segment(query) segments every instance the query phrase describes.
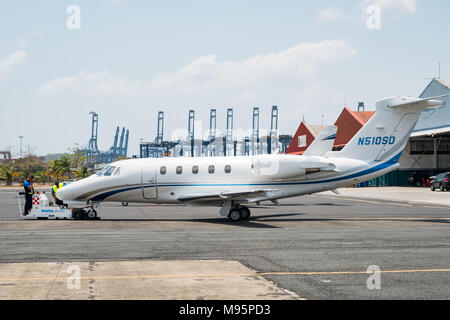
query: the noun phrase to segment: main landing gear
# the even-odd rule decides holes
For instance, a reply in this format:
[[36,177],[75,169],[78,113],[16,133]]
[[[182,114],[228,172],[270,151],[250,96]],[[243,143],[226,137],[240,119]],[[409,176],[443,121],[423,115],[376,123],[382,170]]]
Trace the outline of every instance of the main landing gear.
[[229,219],[235,222],[241,220],[248,220],[251,214],[251,213],[248,207],[242,206],[239,206],[235,207],[230,210],[228,215]]
[[73,214],[73,218],[77,220],[96,220],[97,218],[97,211],[92,207],[88,208],[80,208],[74,209]]

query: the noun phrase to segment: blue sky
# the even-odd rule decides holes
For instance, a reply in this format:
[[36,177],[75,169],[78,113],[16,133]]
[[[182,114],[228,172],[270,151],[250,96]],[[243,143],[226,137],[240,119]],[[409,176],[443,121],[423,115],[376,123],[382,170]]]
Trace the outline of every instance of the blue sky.
[[[448,39],[450,4],[448,0],[424,1],[420,0],[276,1],[142,1],[135,0],[57,1],[18,1],[0,4],[0,149],[10,148],[17,154],[20,134],[24,136],[24,144],[34,146],[38,155],[65,151],[76,143],[86,145],[89,139],[91,110],[99,113],[99,148],[104,151],[111,146],[116,125],[125,126],[130,129],[129,155],[138,153],[139,139],[154,140],[157,111],[165,111],[165,136],[187,126],[188,109],[196,109],[196,119],[203,121],[203,129],[207,130],[209,111],[211,107],[217,108],[218,128],[224,129],[226,107],[234,107],[235,128],[251,128],[251,107],[261,107],[261,128],[269,126],[271,105],[278,105],[280,112],[280,132],[293,134],[303,116],[310,123],[320,123],[322,113],[327,123],[334,123],[344,104],[354,108],[359,101],[364,101],[370,110],[376,100],[393,95],[418,96],[432,77],[437,75],[440,61],[442,79],[450,81],[450,43]],[[369,16],[365,10],[373,4],[381,9],[381,29],[369,29],[365,23]],[[70,15],[66,11],[69,4],[80,7],[81,29],[69,30],[65,24]]]

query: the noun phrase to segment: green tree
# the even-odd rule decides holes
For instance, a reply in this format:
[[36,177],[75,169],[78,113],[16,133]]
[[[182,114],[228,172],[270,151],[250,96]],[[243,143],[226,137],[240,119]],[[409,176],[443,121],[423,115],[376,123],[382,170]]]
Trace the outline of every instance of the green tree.
[[88,177],[90,175],[88,167],[85,165],[84,165],[79,169],[77,170],[75,174],[76,174],[76,178],[82,179]]
[[19,176],[22,181],[26,180],[30,175],[32,175],[31,171],[28,169],[23,169],[19,171]]
[[12,166],[8,165],[2,165],[0,168],[0,179],[4,180],[6,181],[6,185],[12,185],[12,181],[14,176],[14,170]]
[[48,171],[52,176],[56,178],[58,181],[61,174],[61,169],[60,162],[58,159],[54,159],[48,163]]
[[68,179],[72,178],[71,177],[71,172],[72,162],[70,156],[64,154],[58,162],[60,168],[60,172],[63,177],[66,173],[68,175]]
[[85,161],[87,158],[82,151],[76,148],[71,148],[73,149],[69,149],[72,153],[70,156],[72,163],[72,167],[78,169],[80,169],[85,163]]
[[45,182],[49,181],[49,177],[47,173],[48,172],[43,171],[39,171],[35,173],[35,177],[39,183],[40,182],[41,184],[45,184]]

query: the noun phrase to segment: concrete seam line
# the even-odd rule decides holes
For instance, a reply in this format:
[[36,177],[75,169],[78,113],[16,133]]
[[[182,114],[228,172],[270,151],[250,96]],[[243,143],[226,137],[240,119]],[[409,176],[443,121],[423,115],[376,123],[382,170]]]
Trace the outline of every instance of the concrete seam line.
[[[251,273],[233,274],[235,273],[213,274],[201,274],[171,275],[125,276],[104,276],[80,277],[80,280],[110,280],[133,279],[149,279],[194,278],[219,277],[259,277],[273,275],[334,275],[369,274],[372,272],[362,271],[325,271],[321,272],[263,272],[255,274]],[[450,272],[450,269],[414,269],[412,270],[381,270],[380,273],[412,273],[435,272]],[[57,278],[59,279],[51,278],[0,278],[0,281],[65,281],[70,278]]]

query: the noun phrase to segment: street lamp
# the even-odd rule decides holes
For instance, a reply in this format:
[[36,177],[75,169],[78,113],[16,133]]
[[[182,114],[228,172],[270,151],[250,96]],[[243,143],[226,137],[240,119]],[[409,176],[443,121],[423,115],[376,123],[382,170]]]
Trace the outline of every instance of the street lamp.
[[25,136],[19,136],[20,142],[20,158],[22,158],[22,141],[24,137]]

